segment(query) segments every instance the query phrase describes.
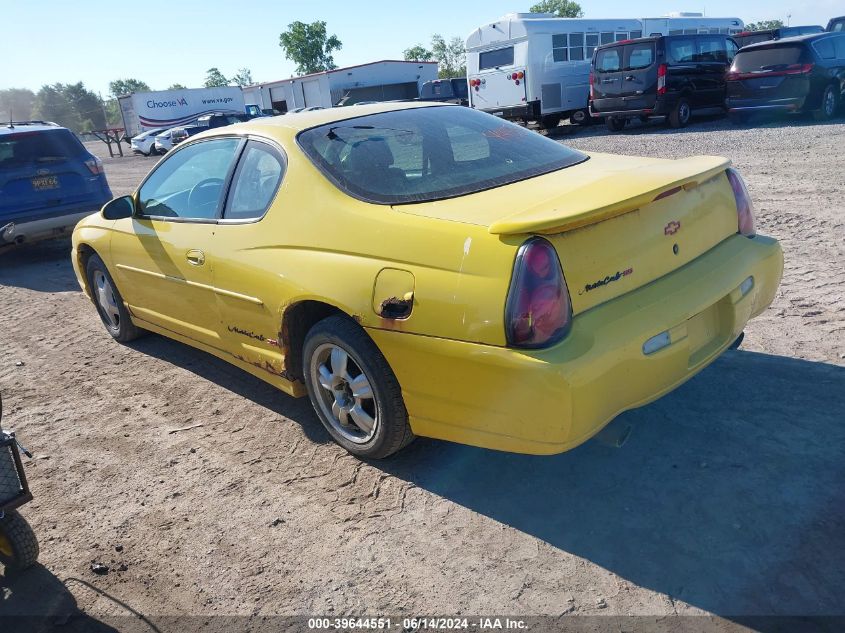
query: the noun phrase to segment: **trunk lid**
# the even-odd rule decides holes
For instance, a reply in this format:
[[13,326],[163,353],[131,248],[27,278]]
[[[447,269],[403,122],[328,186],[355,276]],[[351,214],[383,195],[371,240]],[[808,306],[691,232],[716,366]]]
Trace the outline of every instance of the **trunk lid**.
[[497,234],[544,234],[557,250],[571,295],[573,311],[578,313],[645,285],[685,265],[737,232],[737,217],[734,197],[724,172],[730,162],[721,158],[700,157],[677,161],[667,161],[616,171],[597,181],[492,224],[488,231]]
[[532,235],[544,235],[558,251],[572,299],[573,312],[578,313],[647,284],[690,262],[737,232],[736,203],[724,170],[731,164],[727,159],[715,157],[696,157],[679,160],[650,159],[591,153],[589,161],[549,174],[476,194],[472,205],[465,197],[417,205],[403,205],[395,208],[404,212],[488,226],[488,231],[511,243],[520,243]]

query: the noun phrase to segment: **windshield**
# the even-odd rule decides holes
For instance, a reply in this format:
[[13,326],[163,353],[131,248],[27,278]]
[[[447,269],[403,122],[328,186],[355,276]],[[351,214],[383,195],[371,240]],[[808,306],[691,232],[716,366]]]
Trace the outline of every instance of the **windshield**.
[[586,160],[586,155],[531,131],[490,115],[466,108],[445,106],[407,109],[370,115],[332,123],[307,130],[299,134],[298,141],[305,154],[338,188],[355,197],[380,204],[402,204],[438,200],[492,188],[561,169]]
[[30,131],[0,135],[0,166],[5,166],[32,162],[39,163],[61,162],[82,154],[83,148],[81,144],[71,132],[65,129]]
[[775,71],[801,62],[805,50],[800,46],[777,46],[743,51],[739,51],[733,62],[731,71],[736,72]]

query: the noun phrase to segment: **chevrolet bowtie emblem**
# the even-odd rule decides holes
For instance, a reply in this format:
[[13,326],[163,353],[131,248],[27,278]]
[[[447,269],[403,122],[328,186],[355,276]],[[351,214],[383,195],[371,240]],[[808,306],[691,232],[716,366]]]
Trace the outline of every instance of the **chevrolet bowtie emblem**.
[[681,222],[673,220],[667,224],[664,228],[664,235],[673,235],[678,232],[681,226]]

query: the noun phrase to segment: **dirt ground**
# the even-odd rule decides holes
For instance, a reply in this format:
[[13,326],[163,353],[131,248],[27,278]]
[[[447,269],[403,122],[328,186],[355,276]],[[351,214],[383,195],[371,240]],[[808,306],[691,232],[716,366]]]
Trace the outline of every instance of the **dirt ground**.
[[[698,154],[728,155],[745,176],[757,206],[758,230],[782,240],[786,262],[782,287],[772,308],[748,326],[745,342],[677,391],[648,406],[622,415],[635,431],[621,450],[590,442],[562,456],[534,457],[505,454],[422,439],[383,463],[361,463],[330,442],[306,399],[296,400],[201,352],[154,335],[122,347],[108,336],[72,275],[67,239],[0,255],[0,380],[7,420],[37,457],[26,465],[36,500],[22,510],[40,536],[42,565],[19,578],[0,578],[0,614],[56,615],[60,630],[162,630],[154,618],[184,614],[245,616],[241,624],[278,614],[417,615],[496,614],[570,616],[719,614],[727,627],[749,615],[845,615],[845,271],[845,125],[779,121],[738,129],[721,119],[709,119],[672,133],[658,125],[634,127],[622,134],[562,127],[556,135],[579,149],[673,157]],[[115,195],[129,193],[153,164],[154,158],[105,158],[107,174]],[[94,575],[91,561],[109,565],[108,575]]]

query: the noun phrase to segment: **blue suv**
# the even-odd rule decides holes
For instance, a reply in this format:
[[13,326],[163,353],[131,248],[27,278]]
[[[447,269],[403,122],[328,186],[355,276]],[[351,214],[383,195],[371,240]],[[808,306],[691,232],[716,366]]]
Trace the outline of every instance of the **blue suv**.
[[101,161],[86,150],[80,141],[67,129],[49,122],[29,121],[0,124],[0,248],[11,243],[30,242],[59,236],[69,232],[81,218],[95,211],[112,198]]

